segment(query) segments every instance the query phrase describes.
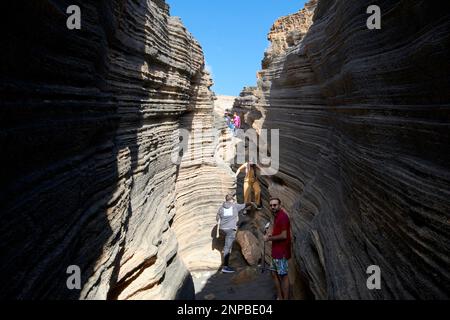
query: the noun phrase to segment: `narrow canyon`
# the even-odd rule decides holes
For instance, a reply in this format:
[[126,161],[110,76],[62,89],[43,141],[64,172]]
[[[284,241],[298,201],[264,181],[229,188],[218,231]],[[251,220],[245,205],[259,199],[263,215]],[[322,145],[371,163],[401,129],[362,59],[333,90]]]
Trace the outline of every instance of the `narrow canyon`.
[[[0,120],[0,142],[2,153],[0,196],[1,231],[0,299],[63,299],[160,300],[208,298],[198,292],[196,276],[204,272],[217,273],[222,263],[219,239],[215,239],[217,211],[227,194],[235,192],[242,203],[242,183],[233,176],[241,163],[235,162],[240,143],[279,148],[278,170],[275,174],[258,176],[262,189],[263,209],[242,216],[233,258],[244,270],[232,280],[254,279],[244,299],[257,299],[259,275],[252,273],[261,261],[263,225],[272,219],[267,200],[272,196],[279,197],[291,220],[293,256],[289,263],[293,299],[450,299],[450,15],[429,1],[376,1],[383,10],[381,30],[371,30],[366,27],[368,1],[310,0],[299,11],[275,21],[268,35],[269,43],[254,84],[244,88],[238,97],[221,96],[212,91],[213,79],[207,70],[201,44],[194,38],[164,0],[81,1],[83,20],[82,30],[67,30],[65,13],[70,1],[45,0],[11,4],[13,21],[1,37]],[[243,130],[253,129],[261,135],[252,141],[233,136],[226,126],[224,115],[226,109],[242,114]],[[381,269],[381,289],[369,290],[367,267],[375,265]],[[69,291],[67,283],[71,265],[81,270],[80,289]],[[279,143],[276,147],[261,132],[279,129]],[[265,248],[264,259],[270,263],[270,248]],[[261,290],[271,290],[267,283],[261,282]]]

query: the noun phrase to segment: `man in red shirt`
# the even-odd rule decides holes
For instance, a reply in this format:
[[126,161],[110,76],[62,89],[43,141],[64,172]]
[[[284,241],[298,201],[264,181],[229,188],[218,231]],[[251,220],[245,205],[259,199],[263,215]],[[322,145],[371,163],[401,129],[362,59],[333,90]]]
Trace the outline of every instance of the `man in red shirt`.
[[291,257],[291,238],[290,221],[288,216],[285,211],[281,207],[281,200],[277,198],[270,198],[270,208],[275,217],[274,220],[272,234],[266,235],[263,240],[272,242],[272,264],[270,270],[272,270],[272,276],[276,285],[278,300],[288,300],[290,288],[289,289],[288,266],[288,261]]

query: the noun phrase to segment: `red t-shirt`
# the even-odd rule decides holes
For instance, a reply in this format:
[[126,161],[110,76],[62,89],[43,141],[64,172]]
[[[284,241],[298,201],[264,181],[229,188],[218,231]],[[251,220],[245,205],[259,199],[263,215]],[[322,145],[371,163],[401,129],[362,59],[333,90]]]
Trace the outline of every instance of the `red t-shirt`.
[[282,233],[282,231],[287,230],[287,239],[281,240],[272,241],[272,257],[275,259],[280,259],[284,258],[289,259],[291,258],[291,238],[290,221],[288,216],[282,209],[275,215],[273,230],[272,235],[274,236],[278,235]]

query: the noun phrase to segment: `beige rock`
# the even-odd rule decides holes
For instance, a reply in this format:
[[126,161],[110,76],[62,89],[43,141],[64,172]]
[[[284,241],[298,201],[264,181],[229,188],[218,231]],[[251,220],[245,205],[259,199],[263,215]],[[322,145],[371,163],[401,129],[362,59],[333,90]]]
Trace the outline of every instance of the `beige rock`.
[[268,35],[268,39],[271,44],[269,48],[266,52],[266,56],[283,54],[287,49],[299,44],[306,34],[312,24],[313,17],[318,0],[312,0],[307,3],[303,9],[294,14],[279,18],[273,25]]
[[239,244],[243,255],[249,265],[257,265],[259,260],[260,260],[261,256],[262,249],[258,240],[250,231],[246,230],[242,231],[238,231],[236,236],[236,240]]

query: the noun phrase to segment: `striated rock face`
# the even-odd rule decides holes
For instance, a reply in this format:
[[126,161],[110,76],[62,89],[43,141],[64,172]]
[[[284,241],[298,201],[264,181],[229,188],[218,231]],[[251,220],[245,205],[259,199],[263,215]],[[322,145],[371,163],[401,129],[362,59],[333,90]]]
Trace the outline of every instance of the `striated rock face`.
[[[229,167],[234,163],[234,159],[236,155],[236,141],[233,141],[231,131],[227,128],[226,123],[224,116],[226,110],[231,111],[236,97],[231,96],[217,95],[214,99],[214,128],[218,137],[218,142],[216,146],[215,155],[216,162],[227,167]],[[235,187],[232,191],[235,192]]]
[[270,57],[285,53],[288,48],[291,48],[298,44],[304,37],[311,26],[313,17],[318,0],[312,0],[306,4],[305,7],[298,12],[294,14],[280,18],[273,25],[268,35],[268,39],[271,44],[265,54],[265,60],[263,60],[263,66],[270,63]]
[[261,121],[259,119],[263,118],[263,114],[265,113],[265,110],[260,104],[262,92],[258,87],[245,87],[240,94],[240,96],[236,98],[233,106],[233,110],[235,110],[240,114],[242,114],[242,125],[243,129],[250,129],[248,128],[260,129],[262,125]]
[[233,96],[218,95],[214,97],[214,104],[215,112],[221,116],[223,116],[223,115],[226,109],[231,111],[236,98],[237,97]]
[[[450,15],[427,1],[378,1],[382,14],[382,30],[368,30],[366,26],[368,1],[346,1],[320,0],[315,11],[314,22],[304,37],[315,2],[311,1],[305,10],[276,22],[270,34],[274,44],[263,62],[263,68],[258,77],[258,87],[250,93],[256,97],[252,103],[242,103],[251,94],[245,90],[234,105],[248,111],[263,110],[258,120],[251,123],[254,128],[280,128],[280,171],[276,176],[262,178],[263,194],[266,201],[268,194],[280,197],[292,220],[296,288],[306,284],[316,299],[377,299],[450,298],[450,292],[450,187],[449,148],[450,62]],[[366,270],[371,264],[381,267],[381,290],[368,290]],[[291,42],[291,30],[298,30],[298,36]]]
[[[209,139],[196,147],[205,151],[199,163],[183,159],[180,166],[172,161],[172,151],[177,149],[179,131],[184,128],[189,129],[201,125],[213,127],[212,101],[209,75],[205,73],[202,49],[177,18],[169,17],[169,9],[164,1],[142,1],[120,0],[95,2],[81,1],[82,29],[70,31],[66,27],[68,1],[48,1],[14,3],[15,8],[9,14],[14,22],[2,38],[0,92],[2,98],[0,140],[2,156],[0,204],[1,220],[1,283],[0,298],[43,299],[77,298],[84,299],[159,299],[192,298],[194,293],[191,277],[178,252],[182,234],[177,238],[172,226],[176,210],[180,210],[180,220],[189,209],[178,201],[197,207],[193,212],[199,215],[221,191],[216,169],[209,161],[215,146]],[[81,272],[81,290],[69,290],[66,285],[67,267],[77,265]],[[205,203],[191,201],[200,186],[204,186]],[[196,231],[188,227],[183,231],[193,235]],[[188,179],[192,188],[185,188]]]
[[[214,240],[216,233],[216,215],[219,208],[224,201],[226,194],[235,192],[235,181],[229,162],[234,158],[234,149],[231,139],[231,135],[225,123],[223,116],[225,109],[231,109],[233,98],[219,96],[214,101],[210,91],[205,89],[213,83],[209,82],[200,86],[203,90],[198,91],[195,109],[182,119],[182,127],[191,131],[187,144],[186,152],[179,167],[176,189],[176,214],[173,227],[179,242],[179,252],[189,270],[194,271],[208,269],[218,269],[222,263],[221,256],[221,251]],[[206,82],[210,81],[209,76],[202,80]]]

